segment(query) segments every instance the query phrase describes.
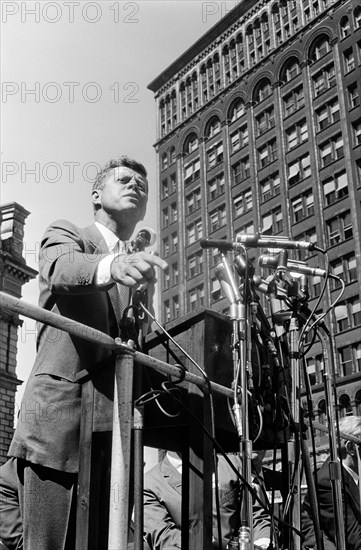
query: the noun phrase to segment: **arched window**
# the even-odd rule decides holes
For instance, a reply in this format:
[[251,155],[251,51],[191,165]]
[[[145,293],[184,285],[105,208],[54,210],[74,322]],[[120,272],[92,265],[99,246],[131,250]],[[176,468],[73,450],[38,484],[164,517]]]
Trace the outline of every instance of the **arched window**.
[[355,29],[361,28],[361,7],[359,6],[355,8],[353,14],[354,19],[354,23]]
[[187,155],[196,150],[197,149],[199,144],[197,135],[193,132],[186,138],[183,149],[183,152]]
[[220,132],[221,130],[221,124],[219,118],[215,116],[211,118],[212,119],[208,122],[205,133],[205,137],[210,138],[214,136]]
[[168,166],[168,156],[166,152],[165,151],[162,155],[161,160],[161,169],[163,170],[167,168]]
[[349,18],[346,16],[345,16],[341,18],[340,25],[340,35],[342,39],[350,35],[351,31]]
[[300,74],[300,67],[298,59],[294,57],[293,57],[286,61],[286,62],[283,66],[280,73],[280,80],[283,82],[288,82],[294,78],[299,74]]
[[318,410],[317,412],[318,416],[318,420],[320,424],[325,424],[326,422],[326,403],[324,399],[321,399],[318,405]]
[[229,113],[228,118],[229,118],[231,122],[233,122],[242,116],[245,112],[245,108],[244,101],[240,98],[239,98],[234,101],[229,110]]
[[257,103],[261,102],[262,101],[266,98],[272,95],[272,88],[269,79],[264,79],[259,83],[257,84],[254,90],[253,95],[253,101]]
[[329,37],[325,35],[320,35],[322,36],[318,37],[310,49],[310,59],[314,62],[320,59],[324,56],[331,51],[331,47]]
[[340,417],[344,417],[344,416],[352,414],[352,408],[349,396],[346,394],[342,394],[340,397],[339,401],[339,405]]

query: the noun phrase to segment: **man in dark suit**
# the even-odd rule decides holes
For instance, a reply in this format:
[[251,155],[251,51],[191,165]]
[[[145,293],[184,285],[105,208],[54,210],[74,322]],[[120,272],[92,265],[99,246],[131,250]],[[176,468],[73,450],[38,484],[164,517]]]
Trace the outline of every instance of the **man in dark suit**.
[[[81,388],[74,375],[84,369],[90,369],[110,358],[111,353],[101,347],[42,323],[38,327],[37,356],[26,387],[13,440],[9,450],[10,460],[0,472],[0,513],[5,520],[0,523],[0,540],[12,550],[23,543],[25,550],[70,550],[74,548],[74,526],[78,461]],[[165,269],[167,264],[157,256],[141,251],[127,256],[125,246],[139,221],[144,218],[148,196],[147,173],[143,165],[124,156],[108,163],[98,175],[93,186],[92,195],[95,223],[83,229],[65,220],[54,222],[47,228],[41,244],[39,265],[40,307],[83,323],[115,337],[119,337],[119,323],[124,307],[128,305],[130,289],[156,280],[155,267]],[[18,521],[9,519],[9,515],[17,513],[9,497],[17,489],[23,532],[19,534]],[[109,376],[110,369],[104,369],[104,376]],[[11,525],[17,525],[14,535]]]
[[[341,486],[344,515],[346,550],[361,550],[361,521],[359,463],[358,453],[360,453],[360,446],[348,440],[342,439],[340,453],[342,464],[341,470],[342,478]],[[336,530],[329,465],[328,458],[317,472],[316,479],[318,491],[320,514],[320,522],[325,550],[336,550]],[[303,548],[317,549],[312,517],[312,512],[308,493],[304,500],[302,508],[302,533],[304,537]],[[347,416],[340,419],[339,424],[340,432],[361,439],[361,417]]]
[[[182,480],[181,475],[182,461],[178,453],[168,451],[163,460],[145,474],[144,481],[144,531],[145,539],[152,550],[175,550],[181,548],[181,502]],[[219,454],[217,467],[219,494],[221,531],[222,535],[222,547],[218,543],[217,512],[214,498],[213,515],[213,549],[225,550],[230,539],[240,526],[240,512],[239,508],[240,480],[223,456]],[[271,522],[269,516],[256,501],[253,510],[253,524],[255,548],[268,548],[270,541]],[[229,454],[228,456],[236,470],[241,471],[241,462],[239,456]]]

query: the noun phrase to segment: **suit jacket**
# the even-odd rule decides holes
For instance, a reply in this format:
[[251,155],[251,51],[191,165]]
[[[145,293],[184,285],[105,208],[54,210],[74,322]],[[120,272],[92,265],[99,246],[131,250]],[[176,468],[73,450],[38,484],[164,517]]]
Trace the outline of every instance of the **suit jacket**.
[[[181,476],[165,456],[163,461],[158,464],[146,473],[144,479],[144,531],[146,540],[152,550],[173,550],[181,548]],[[218,480],[220,503],[220,510],[222,537],[222,550],[225,549],[234,530],[239,528],[239,517],[238,502],[240,490],[238,478],[221,454],[218,458]],[[254,540],[270,537],[270,522],[269,517],[257,503],[253,509],[254,529]],[[213,537],[216,542],[218,538],[215,502],[213,508]],[[237,455],[228,455],[236,468],[240,469],[240,461]],[[213,548],[218,550],[219,546],[215,541]]]
[[[24,393],[16,429],[8,454],[47,467],[68,472],[77,472],[79,439],[81,387],[75,380],[75,374],[84,369],[90,370],[99,363],[111,358],[111,352],[100,346],[52,327],[38,323],[37,356]],[[80,228],[65,220],[59,220],[48,227],[41,243],[39,263],[39,285],[40,289],[39,306],[53,312],[93,327],[114,337],[118,336],[117,318],[120,314],[116,286],[112,284],[102,288],[95,286],[95,273],[100,260],[109,253],[106,243],[96,225]],[[111,377],[110,369],[104,368],[104,377]]]
[[[342,467],[342,473],[343,481],[341,486],[342,490],[342,498],[344,511],[346,550],[360,550],[361,546],[361,513],[358,487],[352,477],[346,469]],[[333,507],[332,490],[329,469],[329,458],[317,472],[317,483],[319,496],[320,510],[320,521],[324,539],[325,546],[325,550],[336,550],[335,527],[335,519]],[[302,508],[302,532],[305,536],[304,547],[316,547],[316,545],[309,498],[308,493],[304,500]]]

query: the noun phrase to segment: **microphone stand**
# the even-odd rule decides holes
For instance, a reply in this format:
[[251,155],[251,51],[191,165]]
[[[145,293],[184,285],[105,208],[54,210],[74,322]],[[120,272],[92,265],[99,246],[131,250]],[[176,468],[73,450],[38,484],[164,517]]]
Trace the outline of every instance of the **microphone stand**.
[[324,372],[323,377],[325,396],[327,420],[329,437],[330,457],[329,468],[333,502],[335,524],[336,546],[336,550],[346,550],[344,518],[342,497],[341,480],[342,476],[341,471],[341,463],[337,453],[336,422],[337,403],[334,388],[335,372],[334,357],[332,351],[332,342],[330,333],[323,323],[322,327],[329,340],[331,351],[330,356],[332,361],[329,361],[329,355],[326,343],[323,337],[320,335],[324,358]]
[[[239,441],[240,454],[242,465],[242,475],[247,484],[242,487],[241,509],[240,514],[241,523],[237,539],[232,537],[227,548],[236,548],[240,550],[253,550],[253,507],[252,496],[247,486],[252,484],[251,471],[252,445],[249,434],[248,391],[248,386],[251,361],[245,342],[250,343],[251,336],[249,325],[247,321],[245,301],[239,293],[225,254],[221,252],[222,263],[233,291],[234,296],[230,304],[230,316],[232,323],[232,340],[231,344],[234,376],[234,404],[232,408]],[[240,385],[241,406],[238,401],[238,391]]]

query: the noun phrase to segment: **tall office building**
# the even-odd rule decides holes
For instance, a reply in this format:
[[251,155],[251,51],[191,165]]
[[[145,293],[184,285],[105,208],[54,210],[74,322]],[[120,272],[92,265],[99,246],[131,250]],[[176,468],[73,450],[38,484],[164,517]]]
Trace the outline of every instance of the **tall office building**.
[[[156,148],[159,164],[161,254],[169,263],[169,270],[160,281],[162,302],[161,321],[168,323],[202,306],[227,313],[228,305],[214,272],[215,262],[212,252],[201,248],[200,238],[235,240],[236,234],[259,233],[313,242],[326,251],[333,273],[344,279],[345,290],[338,304],[331,308],[340,292],[340,284],[332,278],[316,311],[330,311],[325,320],[331,334],[337,377],[337,397],[342,413],[361,414],[361,308],[360,301],[361,261],[361,107],[361,7],[358,0],[297,0],[243,1],[238,3],[213,27],[149,84],[149,88],[154,92],[158,117]],[[317,338],[307,353],[307,370],[313,390],[315,418],[323,423],[326,411],[322,379],[325,355]],[[308,266],[327,268],[326,255],[312,250],[292,251],[291,258],[306,261]],[[314,308],[324,280],[321,276],[310,277],[310,308]],[[250,258],[256,260],[261,251],[250,248]],[[266,276],[254,260],[255,272]]]

